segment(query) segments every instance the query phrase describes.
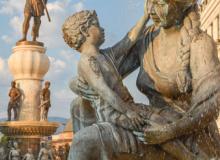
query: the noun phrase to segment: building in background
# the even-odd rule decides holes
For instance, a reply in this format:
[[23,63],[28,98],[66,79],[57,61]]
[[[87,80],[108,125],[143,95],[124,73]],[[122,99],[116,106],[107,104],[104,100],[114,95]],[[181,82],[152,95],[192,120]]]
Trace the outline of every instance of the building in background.
[[208,33],[214,39],[216,43],[217,44],[219,57],[220,57],[220,0],[202,0],[200,7],[201,9],[201,23],[202,29]]
[[71,145],[74,134],[73,133],[72,122],[70,119],[66,124],[64,130],[60,133],[52,136],[52,145],[56,147],[57,148],[59,148],[59,146],[63,146],[68,143],[70,145]]
[[[201,23],[202,29],[208,33],[215,41],[218,49],[218,56],[220,59],[220,0],[202,0],[200,7],[201,17]],[[220,130],[220,116],[217,122]]]

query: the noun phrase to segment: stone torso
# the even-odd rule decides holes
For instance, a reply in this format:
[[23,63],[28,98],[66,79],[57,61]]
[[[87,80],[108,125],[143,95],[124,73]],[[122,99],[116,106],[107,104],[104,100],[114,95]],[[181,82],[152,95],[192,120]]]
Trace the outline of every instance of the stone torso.
[[178,31],[170,30],[172,31],[166,31],[171,33],[167,33],[162,30],[160,30],[160,32],[150,43],[147,50],[144,52],[143,59],[143,67],[144,69],[148,74],[154,83],[154,86],[156,90],[164,96],[170,98],[172,98],[178,96],[179,92],[177,88],[176,81],[177,72],[181,69],[181,67],[177,60],[178,40],[180,35]]
[[[24,10],[25,14],[30,14],[32,16],[40,16],[44,15],[44,7],[42,1],[43,0],[26,0],[25,8]],[[46,4],[46,1],[45,2]]]
[[41,93],[43,103],[44,102],[48,102],[46,103],[45,104],[46,107],[50,107],[51,106],[50,99],[50,90],[46,88],[44,88]]
[[5,160],[6,155],[4,147],[0,147],[0,160]]
[[31,154],[27,153],[25,156],[24,160],[34,160],[34,158],[33,154]]
[[[180,33],[177,29],[166,33],[161,30],[154,30],[150,28],[148,32],[143,39],[140,49],[138,53],[140,64],[140,70],[137,81],[137,85],[140,91],[146,95],[147,95],[149,99],[152,104],[158,104],[159,107],[162,103],[167,106],[178,108],[178,110],[185,111],[189,109],[192,98],[191,93],[187,94],[188,95],[181,94],[177,87],[176,78],[177,72],[181,69],[181,65],[178,59],[177,55],[179,45]],[[190,71],[192,75],[192,84],[193,84],[203,77],[205,77],[206,73],[211,73],[214,64],[216,67],[219,62],[217,56],[213,57],[212,56],[208,57],[211,54],[207,54],[203,56],[199,55],[198,52],[203,52],[212,45],[212,40],[206,34],[202,33],[198,36],[198,41],[191,43],[190,64]],[[209,61],[214,62],[210,64]],[[214,49],[213,52],[217,52]]]
[[10,151],[11,159],[12,160],[20,160],[21,159],[20,155],[20,151],[15,149],[13,149]]
[[42,90],[42,92],[43,100],[46,101],[46,100],[50,100],[50,90],[45,88]]
[[[133,99],[126,87],[123,84],[122,79],[114,65],[114,64],[109,61],[106,56],[102,54],[98,54],[95,58],[97,62],[97,67],[99,68],[104,80],[108,87],[114,91],[120,98],[126,102],[127,101],[133,101]],[[95,108],[96,112],[97,119],[101,122],[109,121],[108,120],[110,116],[109,113],[111,113],[114,115],[119,113],[109,104],[109,103],[104,100],[103,101],[102,95],[99,95],[99,98],[93,101],[92,104],[93,108]],[[88,83],[82,78],[82,74],[80,79],[86,83]]]
[[11,88],[9,94],[10,98],[10,102],[15,102],[19,99],[14,99],[18,96],[18,92],[19,92],[17,88]]
[[151,104],[157,106],[169,106],[173,107],[179,111],[187,110],[189,106],[190,96],[181,95],[177,87],[176,79],[177,73],[182,67],[178,61],[177,53],[178,49],[178,43],[180,36],[179,30],[171,30],[169,34],[159,30],[157,30],[151,27],[144,37],[141,43],[141,47],[139,49],[138,53],[140,64],[140,69],[139,74],[137,80],[137,87],[143,94],[147,95]]
[[44,149],[41,149],[40,153],[41,151],[41,158],[40,156],[39,160],[49,160],[49,151],[47,149],[43,148]]

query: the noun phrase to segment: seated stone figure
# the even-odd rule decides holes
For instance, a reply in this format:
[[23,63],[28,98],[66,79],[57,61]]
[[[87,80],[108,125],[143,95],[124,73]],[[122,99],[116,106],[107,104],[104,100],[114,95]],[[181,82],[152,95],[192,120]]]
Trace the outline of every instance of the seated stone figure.
[[[135,107],[129,107],[133,104],[133,99],[129,93],[127,89],[123,84],[120,78],[115,69],[111,64],[105,62],[102,55],[100,54],[98,49],[99,45],[103,43],[104,39],[104,30],[100,26],[95,12],[85,11],[74,14],[75,15],[69,19],[75,19],[77,24],[77,17],[85,18],[85,16],[89,16],[87,24],[91,23],[89,27],[84,29],[89,31],[91,39],[86,37],[89,41],[83,43],[80,48],[81,56],[78,67],[79,76],[93,88],[101,97],[98,101],[94,101],[93,107],[96,108],[99,120],[100,121],[109,121],[118,125],[125,128],[138,129],[143,121],[139,115],[134,111]],[[135,43],[139,34],[142,30],[145,23],[149,16],[144,16],[137,25],[133,29],[130,33],[131,38],[133,42],[130,41],[128,45],[132,46],[132,43]],[[99,63],[103,62],[103,67],[99,66]],[[143,113],[141,109],[139,114]],[[114,89],[112,85],[115,85],[115,89]],[[97,103],[105,103],[101,105]],[[117,96],[117,91],[120,96]],[[108,75],[103,73],[107,73],[109,71]],[[106,80],[109,79],[109,82]],[[131,121],[129,124],[129,120]]]
[[[111,61],[108,61],[108,55],[99,53],[103,51],[98,48],[104,41],[104,35],[103,30],[99,25],[98,19],[96,13],[93,11],[81,11],[68,18],[63,26],[64,38],[68,45],[81,53],[81,58],[78,67],[78,73],[81,81],[88,84],[99,96],[98,100],[94,100],[91,104],[95,109],[98,117],[98,121],[103,124],[100,128],[99,123],[94,125],[99,129],[100,133],[105,132],[113,133],[114,137],[118,143],[117,147],[121,152],[132,153],[138,152],[138,145],[142,145],[140,143],[132,133],[132,130],[141,130],[148,125],[155,124],[155,123],[164,124],[168,123],[168,121],[162,117],[159,116],[156,112],[149,109],[149,107],[137,104],[134,103],[133,99],[128,90],[123,84],[122,79],[114,65]],[[146,21],[149,18],[147,13],[127,35],[123,40],[122,43],[117,44],[117,48],[126,48],[129,50],[137,40],[145,25]],[[178,140],[162,145],[164,149],[178,159],[196,159],[196,156],[186,149],[186,147]],[[77,159],[83,160],[89,158],[81,158],[86,156],[84,155],[79,155],[75,150],[75,154],[70,152],[69,160],[73,160]],[[177,115],[172,112],[172,116],[180,118],[182,115]],[[103,122],[109,122],[115,125],[115,127]],[[102,157],[97,159],[103,159]]]

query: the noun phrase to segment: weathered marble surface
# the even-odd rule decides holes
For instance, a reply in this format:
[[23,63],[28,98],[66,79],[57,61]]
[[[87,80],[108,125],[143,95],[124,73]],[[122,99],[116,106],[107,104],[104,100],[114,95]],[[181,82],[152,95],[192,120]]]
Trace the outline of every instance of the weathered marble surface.
[[[105,77],[105,82],[109,85],[117,75],[112,76],[112,70],[108,68],[107,62],[115,68],[120,76],[124,78],[139,67],[140,69],[137,81],[137,86],[140,91],[148,97],[150,101],[150,105],[146,107],[153,113],[149,116],[146,116],[147,121],[143,126],[143,130],[129,129],[121,126],[109,119],[102,121],[98,121],[94,124],[87,127],[82,125],[82,129],[78,131],[75,135],[72,147],[69,156],[69,160],[79,160],[136,159],[166,160],[175,159],[185,160],[190,159],[220,159],[220,137],[216,123],[220,108],[220,87],[219,83],[220,79],[220,64],[217,54],[217,49],[213,39],[200,29],[200,19],[196,0],[175,1],[155,0],[150,1],[154,5],[150,13],[154,24],[144,30],[138,41],[127,51],[127,36],[114,46],[103,50],[93,49],[96,48],[88,45],[91,41],[100,36],[98,30],[94,38],[90,31],[89,21],[87,24],[87,30],[76,32],[86,37],[77,39],[77,35],[72,32],[68,33],[68,29],[76,31],[78,28],[73,26],[81,24],[73,20],[73,25],[70,20],[64,27],[64,38],[70,47],[77,49],[78,51],[88,55],[91,50],[96,52],[99,51],[102,55],[96,57],[96,64],[93,60],[90,66],[98,78],[102,73]],[[102,95],[106,95],[104,89],[102,94],[97,90],[97,86],[91,85],[91,81],[86,81],[81,76],[76,81],[72,82],[71,89],[83,98],[83,101],[77,100],[79,106],[86,110],[84,113],[90,115],[87,111],[94,107],[95,109],[103,107],[106,103],[95,103],[100,97],[109,102],[110,105],[119,104],[115,98],[110,97],[115,94],[121,99],[121,90],[116,87],[118,83],[114,84],[111,89],[116,93],[107,94],[113,101],[110,101]],[[75,117],[80,116],[79,108],[72,111]],[[136,131],[131,136],[130,130]],[[99,27],[99,23],[94,23],[96,27]],[[90,69],[85,64],[84,69]],[[75,102],[72,106],[78,107]],[[164,118],[164,121],[159,120],[158,118]],[[78,65],[83,71],[83,66]],[[139,147],[133,148],[134,144]],[[87,121],[83,119],[82,124]],[[88,71],[83,73],[88,75]],[[185,149],[180,150],[181,146]],[[115,114],[111,112],[111,116]],[[187,154],[183,154],[186,150]],[[97,114],[101,112],[96,111]],[[133,138],[135,135],[137,139]]]

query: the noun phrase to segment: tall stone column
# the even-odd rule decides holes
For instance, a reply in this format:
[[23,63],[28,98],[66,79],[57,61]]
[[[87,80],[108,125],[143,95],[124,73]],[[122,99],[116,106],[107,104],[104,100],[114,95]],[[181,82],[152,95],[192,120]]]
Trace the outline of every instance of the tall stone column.
[[45,55],[46,50],[43,46],[33,45],[20,45],[13,48],[13,52],[8,61],[9,68],[13,76],[15,81],[22,93],[21,106],[19,115],[18,120],[21,121],[29,120],[30,121],[38,121],[40,117],[39,116],[40,95],[40,91],[42,87],[42,83],[44,75],[48,72],[49,68],[49,63],[50,65],[49,59],[46,54]]
[[56,130],[59,125],[57,122],[40,121],[40,108],[39,110],[40,102],[40,92],[42,88],[42,84],[43,78],[48,71],[50,62],[46,54],[46,49],[41,45],[26,41],[24,44],[18,44],[14,47],[11,55],[8,61],[9,68],[18,87],[22,93],[21,100],[18,117],[18,121],[4,122],[0,123],[0,131],[11,139],[17,141],[21,150],[21,154],[26,154],[28,147],[32,147],[36,159],[39,151],[40,143],[41,138],[51,136]]

